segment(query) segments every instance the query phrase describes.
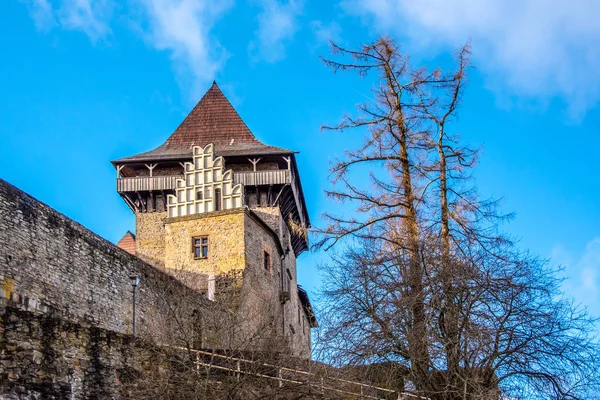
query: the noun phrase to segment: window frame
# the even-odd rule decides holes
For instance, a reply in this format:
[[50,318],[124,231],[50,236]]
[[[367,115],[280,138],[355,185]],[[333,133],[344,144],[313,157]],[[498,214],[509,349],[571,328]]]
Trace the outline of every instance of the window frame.
[[213,193],[214,191],[214,211],[221,211],[223,210],[223,206],[222,189],[220,188],[214,188]]
[[263,266],[263,269],[268,272],[272,272],[272,260],[271,253],[265,249],[263,249],[263,258],[262,262]]
[[[192,253],[194,260],[198,260],[207,259],[209,255],[210,244],[209,235],[198,235],[192,237],[191,242],[191,247]],[[200,257],[196,256],[196,249],[200,249]],[[206,256],[203,256],[204,252],[203,249],[206,248]],[[196,240],[198,240],[201,242],[199,244],[195,244]],[[202,243],[204,239],[206,239],[206,243]]]

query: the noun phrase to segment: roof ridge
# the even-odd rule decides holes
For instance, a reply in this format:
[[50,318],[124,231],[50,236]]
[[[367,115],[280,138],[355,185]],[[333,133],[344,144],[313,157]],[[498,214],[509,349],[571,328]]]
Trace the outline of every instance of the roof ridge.
[[113,161],[113,163],[129,161],[137,161],[141,160],[186,158],[190,156],[192,146],[205,146],[210,143],[214,144],[216,153],[235,155],[284,154],[293,153],[289,150],[268,145],[257,139],[241,116],[221,90],[214,80],[211,86],[184,119],[164,142],[154,150]]

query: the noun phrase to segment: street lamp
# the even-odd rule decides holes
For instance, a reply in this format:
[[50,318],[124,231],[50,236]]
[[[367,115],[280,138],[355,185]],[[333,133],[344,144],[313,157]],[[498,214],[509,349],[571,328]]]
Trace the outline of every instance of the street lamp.
[[130,282],[133,289],[133,313],[132,332],[133,336],[135,336],[136,328],[135,330],[136,322],[136,289],[139,284],[140,280],[140,278],[138,274],[132,272],[129,277],[130,278]]

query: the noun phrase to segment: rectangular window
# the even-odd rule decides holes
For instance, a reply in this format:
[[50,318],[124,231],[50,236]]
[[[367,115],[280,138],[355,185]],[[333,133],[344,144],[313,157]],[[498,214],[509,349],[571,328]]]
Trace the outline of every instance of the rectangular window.
[[203,200],[203,192],[200,190],[196,192],[196,200]]
[[285,292],[290,293],[291,287],[291,282],[292,278],[289,269],[286,269],[286,273],[284,275],[282,284],[283,284],[282,290]]
[[208,236],[199,236],[192,238],[192,250],[194,255],[194,259],[204,259],[208,257],[208,251],[209,247]]
[[215,189],[215,211],[220,211],[222,208],[222,204],[221,189]]
[[263,261],[264,269],[268,271],[272,270],[271,269],[271,258],[270,254],[266,251],[264,251],[263,254]]

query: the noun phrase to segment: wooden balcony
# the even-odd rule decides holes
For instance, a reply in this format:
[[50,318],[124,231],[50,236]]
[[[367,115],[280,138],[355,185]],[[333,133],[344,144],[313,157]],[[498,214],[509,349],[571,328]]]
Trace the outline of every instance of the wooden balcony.
[[[183,179],[184,175],[172,175],[170,176],[159,176],[123,177],[117,179],[117,190],[119,193],[128,192],[143,192],[169,190],[175,190],[177,179]],[[292,183],[290,170],[265,170],[267,171],[245,172],[234,172],[234,182],[249,186],[272,185],[279,185]]]
[[246,172],[234,172],[234,179],[235,183],[239,183],[250,186],[268,185],[287,184],[291,183],[291,175],[289,170],[264,170],[266,171]]
[[172,190],[176,189],[176,183],[177,179],[183,179],[183,175],[174,175],[170,176],[156,176],[152,177],[148,176],[117,178],[117,190],[119,193],[126,192],[142,192],[149,191]]

